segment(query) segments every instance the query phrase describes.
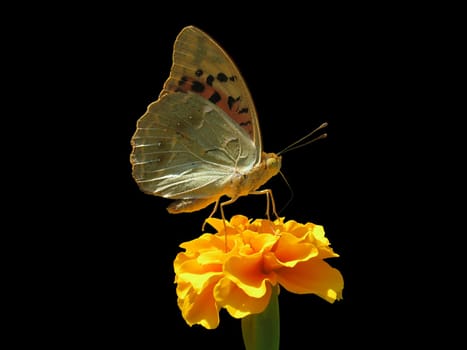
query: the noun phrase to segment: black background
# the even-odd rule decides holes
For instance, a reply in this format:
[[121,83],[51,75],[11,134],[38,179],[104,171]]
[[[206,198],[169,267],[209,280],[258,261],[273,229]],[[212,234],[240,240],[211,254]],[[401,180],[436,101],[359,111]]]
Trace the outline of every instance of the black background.
[[[173,264],[180,243],[198,237],[202,223],[212,207],[192,214],[169,215],[165,209],[170,201],[141,193],[131,176],[130,142],[137,120],[157,97],[169,73],[174,39],[185,25],[195,25],[213,37],[233,58],[250,88],[259,116],[264,148],[268,152],[277,152],[327,120],[328,138],[284,155],[282,170],[293,191],[293,201],[280,213],[288,219],[321,224],[339,257],[328,261],[343,273],[345,284],[342,301],[330,304],[313,295],[295,295],[281,289],[281,349],[342,345],[379,347],[380,343],[400,344],[402,339],[419,342],[431,321],[431,314],[440,308],[424,300],[430,289],[423,279],[429,264],[419,257],[418,240],[424,235],[412,201],[425,188],[410,168],[426,155],[421,148],[408,149],[404,147],[412,117],[417,114],[418,88],[427,80],[420,52],[425,50],[425,41],[433,39],[432,23],[412,25],[417,13],[382,9],[344,8],[324,10],[309,8],[250,10],[234,3],[222,8],[200,4],[188,9],[181,4],[179,8],[150,8],[68,9],[28,30],[23,44],[31,55],[26,56],[23,97],[28,101],[27,114],[34,116],[28,125],[40,142],[32,152],[40,155],[34,167],[42,181],[33,181],[27,172],[23,183],[26,193],[22,210],[32,213],[29,220],[15,222],[19,232],[31,222],[40,227],[37,233],[21,235],[22,246],[17,263],[25,268],[18,277],[19,310],[11,324],[27,325],[28,331],[17,339],[66,348],[72,345],[137,348],[242,348],[240,323],[222,311],[220,326],[214,330],[187,326],[176,304]],[[228,217],[238,213],[262,218],[265,198],[248,195],[225,209]],[[278,207],[283,207],[292,193],[279,175],[266,184],[274,191]]]

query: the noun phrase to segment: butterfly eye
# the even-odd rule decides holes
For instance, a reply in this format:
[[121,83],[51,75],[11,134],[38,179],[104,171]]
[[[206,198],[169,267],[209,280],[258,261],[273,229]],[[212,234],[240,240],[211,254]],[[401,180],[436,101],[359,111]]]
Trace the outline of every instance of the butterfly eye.
[[278,168],[278,170],[281,166],[281,157],[271,153],[272,154],[268,154],[266,160],[266,168]]

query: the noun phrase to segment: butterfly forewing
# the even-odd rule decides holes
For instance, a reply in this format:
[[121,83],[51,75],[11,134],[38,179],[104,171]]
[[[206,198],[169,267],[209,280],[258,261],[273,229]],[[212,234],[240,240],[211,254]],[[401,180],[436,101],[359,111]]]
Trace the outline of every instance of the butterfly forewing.
[[202,31],[194,27],[190,26],[183,29],[174,43],[173,63],[169,77],[164,86],[161,96],[175,92],[190,92],[198,94],[221,108],[231,118],[246,131],[256,145],[257,155],[256,162],[259,162],[262,150],[260,130],[254,104],[247,86],[238,69],[230,58],[216,42]]

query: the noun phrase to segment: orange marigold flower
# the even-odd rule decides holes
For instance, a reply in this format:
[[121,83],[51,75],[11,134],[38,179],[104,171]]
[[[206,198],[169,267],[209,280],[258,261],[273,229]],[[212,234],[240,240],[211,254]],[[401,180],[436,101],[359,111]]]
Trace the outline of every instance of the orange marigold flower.
[[214,234],[205,233],[198,238],[180,245],[185,251],[178,254],[174,262],[175,279],[178,304],[184,318],[189,325],[199,324],[209,329],[217,328],[219,321],[219,310],[224,307],[234,318],[242,318],[251,314],[261,313],[269,303],[272,287],[278,284],[291,292],[301,294],[312,293],[317,295],[331,303],[342,298],[343,280],[341,273],[326,263],[324,259],[338,256],[330,247],[322,226],[311,223],[302,224],[292,220],[286,221],[279,219],[273,221],[258,219],[251,221],[243,215],[237,215],[225,222],[227,234],[225,237],[224,222],[220,219],[210,218],[207,222],[218,231]]

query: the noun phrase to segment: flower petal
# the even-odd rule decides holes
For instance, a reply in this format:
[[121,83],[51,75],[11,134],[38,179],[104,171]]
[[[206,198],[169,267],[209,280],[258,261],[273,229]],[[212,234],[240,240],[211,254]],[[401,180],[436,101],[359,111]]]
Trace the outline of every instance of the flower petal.
[[275,285],[274,274],[270,275],[265,275],[263,268],[263,260],[261,252],[246,256],[233,256],[227,260],[224,266],[224,274],[249,296],[256,298],[263,298],[267,291],[266,281],[268,281]]
[[248,235],[249,239],[247,242],[255,252],[260,252],[269,251],[276,243],[280,239],[280,235],[268,234],[264,234],[266,233],[260,234],[247,230],[243,233],[244,237]]
[[295,266],[298,262],[306,260],[318,255],[318,249],[314,244],[310,243],[303,242],[303,240],[287,232],[282,234],[280,239],[274,251],[277,258],[282,263],[286,266],[291,267]]
[[272,289],[270,284],[266,284],[266,292],[261,298],[255,298],[248,295],[234,283],[227,278],[223,278],[216,286],[214,290],[215,298],[219,305],[227,310],[232,317],[241,318],[251,314],[261,313],[268,305],[270,298]]
[[203,290],[202,290],[200,294],[190,293],[189,296],[183,299],[178,298],[178,305],[186,322],[191,326],[198,323],[208,329],[213,329],[217,327],[219,323],[219,310],[213,294],[214,284],[213,284]]
[[189,281],[189,282],[196,293],[199,293],[210,284],[211,284],[222,276],[222,272],[207,272],[202,274],[186,273],[181,273],[177,276],[179,281]]
[[344,281],[340,272],[321,259],[312,259],[307,261],[299,263],[292,268],[283,268],[277,272],[277,281],[285,288],[291,292],[299,294],[312,293],[317,295],[331,303],[342,298],[342,292]]
[[224,242],[221,238],[212,234],[206,233],[195,239],[190,241],[184,242],[179,247],[183,248],[188,252],[201,252],[206,250],[210,250],[215,248],[222,249],[224,248]]

